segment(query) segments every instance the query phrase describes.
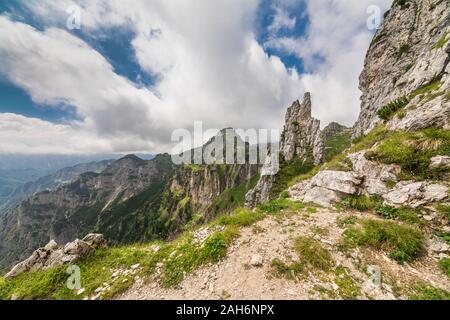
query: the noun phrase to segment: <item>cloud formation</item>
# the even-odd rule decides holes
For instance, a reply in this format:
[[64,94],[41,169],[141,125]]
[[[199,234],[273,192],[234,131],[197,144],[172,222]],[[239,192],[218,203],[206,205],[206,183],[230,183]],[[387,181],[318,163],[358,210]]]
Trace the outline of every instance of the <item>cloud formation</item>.
[[[6,15],[0,16],[0,73],[16,85],[26,90],[36,103],[56,108],[65,105],[73,106],[82,120],[58,124],[11,114],[0,114],[0,153],[11,152],[39,153],[96,152],[157,152],[170,151],[170,137],[173,130],[179,128],[191,128],[195,120],[202,120],[207,128],[281,128],[284,118],[284,112],[294,99],[301,98],[306,89],[313,92],[314,115],[326,122],[339,121],[351,125],[359,113],[359,92],[357,88],[357,79],[372,33],[364,27],[367,4],[390,3],[388,0],[356,0],[348,1],[314,0],[307,1],[307,13],[311,22],[307,34],[300,37],[276,37],[278,30],[294,30],[297,20],[287,8],[298,0],[277,0],[272,22],[266,31],[274,35],[267,44],[259,44],[255,36],[255,18],[261,3],[257,0],[224,0],[212,1],[152,0],[93,0],[89,1],[73,0],[31,0],[24,3],[46,27],[40,31],[23,22],[14,21]],[[116,73],[109,61],[87,43],[65,29],[67,7],[79,4],[81,12],[82,31],[96,37],[116,27],[130,29],[135,36],[130,44],[135,52],[135,58],[142,70],[159,78],[152,87],[140,87]],[[287,68],[279,57],[267,55],[264,46],[295,55],[304,61],[308,73],[300,76],[296,70]]]

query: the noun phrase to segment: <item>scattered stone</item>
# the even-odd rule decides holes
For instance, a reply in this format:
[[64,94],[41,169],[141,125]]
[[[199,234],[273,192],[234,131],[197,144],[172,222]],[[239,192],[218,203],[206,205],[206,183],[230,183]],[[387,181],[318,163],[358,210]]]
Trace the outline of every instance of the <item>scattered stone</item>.
[[140,266],[139,262],[138,264],[133,265],[130,267],[132,271],[133,270],[137,270]]
[[261,267],[263,264],[263,257],[261,255],[257,255],[257,254],[252,256],[250,261],[250,265],[254,267]]

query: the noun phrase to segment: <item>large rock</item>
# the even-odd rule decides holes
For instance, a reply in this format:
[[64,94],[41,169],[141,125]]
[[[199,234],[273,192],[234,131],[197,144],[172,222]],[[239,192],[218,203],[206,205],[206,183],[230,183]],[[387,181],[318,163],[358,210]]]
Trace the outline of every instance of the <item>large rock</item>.
[[360,191],[360,186],[363,180],[359,176],[352,172],[334,171],[327,171],[320,171],[318,174],[309,180],[300,183],[292,187],[288,190],[290,198],[296,201],[302,201],[308,203],[315,203],[325,207],[330,207],[334,204],[341,201],[346,195],[358,194]]
[[352,163],[354,173],[364,178],[363,187],[364,192],[370,195],[380,195],[389,192],[389,190],[386,185],[387,181],[397,182],[397,176],[401,171],[401,167],[397,165],[387,165],[367,160],[365,157],[366,150],[360,152],[349,155],[348,158]]
[[444,201],[448,198],[448,194],[449,186],[442,184],[436,184],[429,182],[409,182],[407,181],[398,183],[395,188],[383,196],[384,199],[387,204],[395,206],[408,206],[416,208],[429,203]]
[[320,172],[315,176],[311,179],[311,187],[319,187],[334,191],[339,192],[346,194],[351,195],[359,193],[359,188],[363,181],[360,176],[352,172],[336,171],[331,171],[328,170]]
[[73,262],[85,257],[97,249],[106,247],[107,243],[103,236],[99,234],[89,234],[82,240],[77,239],[72,242],[67,244],[63,247],[59,247],[57,243],[52,239],[45,247],[37,249],[29,258],[13,267],[11,271],[5,275],[5,279],[12,279],[25,272],[31,272],[50,269],[55,267]]

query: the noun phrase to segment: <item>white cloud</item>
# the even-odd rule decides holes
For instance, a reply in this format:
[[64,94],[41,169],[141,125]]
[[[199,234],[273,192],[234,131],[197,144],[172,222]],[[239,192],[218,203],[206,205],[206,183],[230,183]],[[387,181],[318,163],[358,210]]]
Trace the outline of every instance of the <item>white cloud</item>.
[[[337,120],[351,125],[359,110],[357,80],[371,35],[364,27],[367,5],[375,3],[386,4],[389,0],[354,0],[350,1],[310,0],[307,6],[311,24],[307,36],[302,38],[274,38],[266,45],[292,53],[304,59],[309,74],[300,75],[294,70],[288,70],[277,56],[269,57],[254,36],[254,21],[260,0],[200,0],[193,2],[182,0],[109,0],[60,0],[31,0],[23,3],[45,24],[52,27],[39,31],[23,23],[11,21],[7,16],[0,16],[0,71],[17,85],[25,89],[37,103],[57,107],[62,103],[73,105],[83,120],[60,125],[19,116],[21,122],[9,115],[0,114],[0,137],[8,136],[9,142],[0,144],[0,152],[49,152],[82,152],[170,151],[169,141],[172,130],[178,128],[190,128],[196,120],[203,120],[206,127],[222,128],[232,126],[236,128],[281,128],[284,118],[284,112],[294,99],[301,98],[306,88],[313,93],[315,116],[327,122]],[[159,75],[160,81],[151,88],[140,88],[116,73],[108,61],[86,43],[64,29],[67,17],[66,8],[77,3],[82,9],[81,20],[83,31],[95,37],[112,27],[131,28],[136,35],[131,44],[135,50],[137,63],[147,72]],[[270,32],[293,29],[299,13],[288,10],[300,0],[278,0]],[[15,121],[17,131],[8,129],[7,121]],[[31,143],[27,143],[27,131],[30,136]],[[319,54],[325,61],[316,60]],[[28,129],[19,130],[20,125]]]
[[[152,152],[169,151],[168,143],[173,128],[190,128],[196,120],[203,120],[206,127],[222,128],[232,126],[238,128],[279,128],[282,124],[284,111],[291,101],[301,96],[304,90],[296,72],[286,68],[278,57],[269,57],[255,39],[252,22],[259,4],[256,0],[245,1],[229,0],[215,1],[213,5],[209,0],[196,1],[195,5],[185,1],[96,1],[80,1],[82,9],[82,28],[94,35],[110,26],[131,27],[137,35],[132,43],[138,63],[148,72],[160,74],[160,81],[152,88],[138,88],[115,72],[107,60],[81,40],[61,29],[51,28],[41,32],[25,24],[11,21],[8,17],[0,17],[0,54],[5,62],[1,70],[10,80],[27,91],[36,102],[54,106],[62,102],[73,105],[84,120],[80,123],[71,123],[89,132],[94,137],[110,141],[112,151],[122,151],[126,142]],[[29,5],[35,13],[54,26],[55,20],[64,18],[66,8],[75,2],[66,0],[62,2],[46,1],[30,1]]]
[[288,11],[283,8],[275,6],[274,8],[273,8],[275,12],[272,23],[268,26],[268,31],[272,33],[275,33],[283,29],[287,29],[289,30],[295,28],[297,20],[296,17],[292,17],[290,16]]

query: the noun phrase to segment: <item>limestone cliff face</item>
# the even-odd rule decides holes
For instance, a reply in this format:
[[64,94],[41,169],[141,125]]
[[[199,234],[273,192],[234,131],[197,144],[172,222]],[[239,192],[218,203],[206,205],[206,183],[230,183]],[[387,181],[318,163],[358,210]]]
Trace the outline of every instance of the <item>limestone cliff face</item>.
[[[320,129],[320,121],[312,117],[311,112],[312,105],[310,93],[305,93],[303,102],[295,101],[287,110],[284,128],[281,139],[280,148],[280,161],[281,165],[280,172],[276,175],[262,175],[256,186],[246,194],[246,206],[253,207],[268,201],[273,197],[273,190],[275,185],[279,184],[280,177],[284,175],[283,169],[293,164],[294,166],[299,167],[307,165],[312,161],[311,165],[319,165],[324,162],[325,154],[325,150],[324,137]],[[264,165],[269,167],[273,164],[269,161]],[[260,172],[269,172],[272,170],[264,170],[264,166]],[[272,155],[268,154],[266,159],[272,159]]]
[[373,40],[366,57],[364,69],[360,77],[360,88],[362,92],[361,104],[361,114],[355,126],[355,137],[366,133],[383,121],[376,114],[383,106],[399,98],[407,97],[410,101],[401,117],[396,117],[387,125],[392,129],[415,130],[432,125],[442,127],[449,127],[450,109],[448,91],[450,87],[450,44],[450,0],[408,0],[404,4],[394,3],[390,11],[386,14],[384,22]]
[[306,93],[303,102],[295,101],[287,111],[285,125],[281,141],[281,154],[284,158],[285,161],[290,162],[297,156],[301,158],[305,158],[308,156],[308,152],[312,152],[313,154],[315,164],[318,165],[323,162],[324,150],[324,146],[320,129],[320,121],[311,117],[311,97],[310,93]]

